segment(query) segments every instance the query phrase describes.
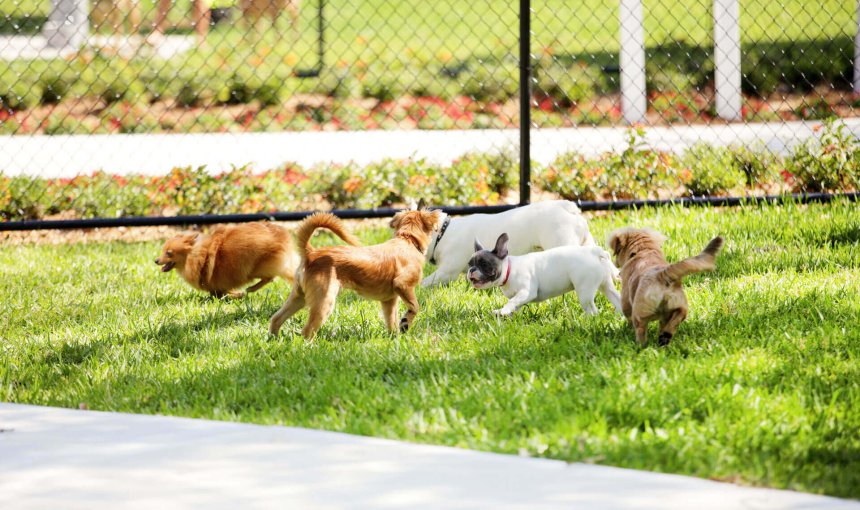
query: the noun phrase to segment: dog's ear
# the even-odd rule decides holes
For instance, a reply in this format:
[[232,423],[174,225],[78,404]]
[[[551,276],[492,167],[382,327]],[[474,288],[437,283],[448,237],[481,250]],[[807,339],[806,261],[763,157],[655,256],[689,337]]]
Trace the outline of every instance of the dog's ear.
[[199,238],[200,234],[199,232],[195,232],[187,234],[184,240],[185,244],[189,245],[193,245],[197,240]]
[[502,233],[497,240],[493,252],[498,258],[503,259],[508,256],[508,245],[509,237],[507,233]]
[[389,227],[395,230],[397,230],[402,222],[403,212],[398,212],[391,220],[389,224]]
[[438,225],[439,221],[440,212],[437,210],[431,211],[420,209],[420,217],[425,230],[429,233]]
[[476,237],[474,241],[474,246],[475,252],[483,251],[485,249],[481,244],[477,237]]
[[622,246],[622,240],[623,232],[619,229],[611,232],[607,238],[607,243],[614,256],[617,256]]
[[422,210],[426,208],[426,203],[423,197],[421,198],[420,198],[417,204],[417,208],[418,210]]
[[667,239],[667,237],[661,233],[653,229],[649,228],[645,228],[641,230],[646,233],[651,239],[654,242],[661,248],[663,244]]

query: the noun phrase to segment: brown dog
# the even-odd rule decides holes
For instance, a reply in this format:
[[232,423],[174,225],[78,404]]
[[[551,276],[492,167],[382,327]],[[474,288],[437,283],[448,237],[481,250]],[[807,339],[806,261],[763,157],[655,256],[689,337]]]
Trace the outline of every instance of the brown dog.
[[[165,242],[161,256],[155,259],[155,263],[161,265],[163,273],[175,269],[192,286],[220,298],[225,295],[236,298],[260,289],[278,276],[292,282],[299,260],[292,247],[290,231],[273,223],[259,222],[238,225],[216,227],[210,234],[188,233],[178,235]],[[236,290],[259,278],[258,282],[244,291]]]
[[701,254],[671,265],[666,261],[661,249],[665,237],[654,230],[623,228],[611,232],[607,242],[616,259],[616,265],[620,268],[622,283],[622,311],[635,329],[638,343],[643,346],[647,343],[647,326],[649,322],[660,319],[659,345],[667,345],[681,323],[687,317],[688,303],[682,287],[682,280],[686,275],[715,269],[715,259],[724,242],[722,236],[712,239]]
[[[310,309],[308,320],[302,331],[304,337],[310,340],[333,310],[336,296],[342,287],[354,290],[361,296],[381,302],[383,316],[389,331],[398,331],[397,315],[399,298],[405,301],[407,310],[398,327],[402,333],[410,327],[419,309],[414,290],[420,281],[430,234],[439,221],[439,211],[411,210],[397,213],[389,224],[395,231],[393,239],[378,245],[360,247],[354,237],[346,231],[341,221],[330,213],[317,213],[307,218],[297,230],[296,236],[301,262],[296,272],[296,283],[283,307],[271,317],[270,334],[277,334],[285,320],[306,306]],[[309,242],[314,231],[319,228],[326,228],[351,245],[312,249]]]

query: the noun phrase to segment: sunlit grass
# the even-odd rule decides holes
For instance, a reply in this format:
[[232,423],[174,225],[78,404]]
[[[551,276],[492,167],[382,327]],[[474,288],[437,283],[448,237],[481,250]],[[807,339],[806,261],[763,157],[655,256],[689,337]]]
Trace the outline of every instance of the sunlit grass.
[[[600,241],[610,229],[623,225],[649,225],[667,234],[666,254],[673,260],[698,252],[715,233],[728,239],[715,273],[689,278],[690,316],[668,348],[637,348],[631,329],[599,298],[600,316],[585,317],[573,296],[528,306],[508,320],[498,320],[490,311],[505,302],[500,293],[474,291],[462,279],[445,288],[418,291],[422,309],[411,332],[400,337],[386,334],[376,304],[347,293],[341,295],[335,312],[312,344],[298,337],[306,312],[286,323],[281,338],[266,335],[267,320],[286,298],[287,285],[280,282],[242,301],[214,301],[192,291],[174,275],[161,275],[152,260],[158,249],[157,243],[0,247],[0,399],[14,402],[121,411],[292,425],[494,451],[608,464],[852,497],[860,496],[860,221],[856,204],[843,202],[830,205],[735,208],[673,208],[614,213],[591,219],[592,234]],[[387,238],[386,230],[360,231],[366,243]]]

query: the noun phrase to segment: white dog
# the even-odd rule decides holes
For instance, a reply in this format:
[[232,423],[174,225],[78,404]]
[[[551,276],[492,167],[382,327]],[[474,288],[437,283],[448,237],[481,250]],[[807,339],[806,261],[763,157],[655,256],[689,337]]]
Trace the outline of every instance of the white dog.
[[492,243],[502,232],[510,232],[512,240],[509,249],[511,254],[518,255],[563,246],[595,245],[585,220],[576,204],[563,200],[540,202],[494,215],[478,214],[455,218],[442,214],[438,228],[432,233],[432,240],[427,252],[427,261],[437,266],[437,270],[422,281],[424,287],[451,282],[468,269],[468,261],[472,255],[471,246],[475,239],[487,244]]
[[597,246],[565,246],[519,256],[508,256],[508,235],[504,233],[499,237],[493,250],[486,250],[476,239],[474,254],[469,262],[468,277],[474,288],[501,287],[503,294],[509,299],[503,308],[493,312],[506,317],[527,303],[542,301],[575,290],[586,315],[593,315],[599,313],[593,300],[599,289],[615,308],[617,313],[621,314],[621,298],[614,286],[613,279],[616,270],[608,253]]

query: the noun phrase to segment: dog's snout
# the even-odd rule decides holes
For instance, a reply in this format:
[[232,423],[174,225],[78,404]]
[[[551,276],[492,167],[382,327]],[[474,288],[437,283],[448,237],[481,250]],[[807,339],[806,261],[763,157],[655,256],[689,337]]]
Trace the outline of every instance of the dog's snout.
[[160,264],[159,258],[157,256],[154,260],[154,261],[156,264]]

